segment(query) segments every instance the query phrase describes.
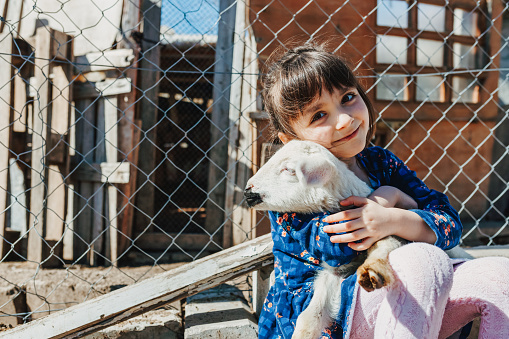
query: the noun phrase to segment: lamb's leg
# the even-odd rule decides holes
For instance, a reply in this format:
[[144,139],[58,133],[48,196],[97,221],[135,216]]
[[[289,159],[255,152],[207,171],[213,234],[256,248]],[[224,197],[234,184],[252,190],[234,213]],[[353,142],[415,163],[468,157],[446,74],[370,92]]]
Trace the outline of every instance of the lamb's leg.
[[314,339],[318,338],[324,329],[331,325],[333,319],[337,314],[339,310],[341,293],[340,285],[342,278],[334,273],[334,269],[330,266],[324,265],[324,269],[319,272],[314,282],[314,293],[310,303],[305,310],[301,313],[297,319],[295,330],[291,339]]
[[394,274],[388,260],[389,253],[393,250],[403,245],[403,240],[399,238],[391,236],[380,240],[368,249],[368,255],[366,261],[357,269],[357,277],[359,285],[369,292],[391,284],[394,280]]

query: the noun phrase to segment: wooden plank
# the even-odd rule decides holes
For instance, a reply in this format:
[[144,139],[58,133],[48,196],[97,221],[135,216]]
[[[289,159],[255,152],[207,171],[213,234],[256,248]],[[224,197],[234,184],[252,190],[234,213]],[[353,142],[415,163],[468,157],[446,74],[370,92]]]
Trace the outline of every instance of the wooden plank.
[[61,135],[68,134],[70,114],[71,97],[70,96],[71,92],[70,89],[69,76],[67,68],[70,67],[60,64],[56,64],[52,66],[52,72],[50,76],[52,85],[52,98],[51,105],[52,109],[51,120],[51,127],[52,133],[56,133]]
[[161,306],[190,296],[245,274],[273,264],[272,243],[270,234],[209,256],[134,284],[58,312],[45,317],[0,333],[0,338],[77,338],[94,332]]
[[[68,182],[66,187],[67,193],[67,204],[65,225],[63,237],[63,241],[62,259],[69,261],[74,261],[74,231],[75,221],[74,206],[76,198],[75,193],[76,187],[71,178],[67,178]],[[76,144],[76,119],[75,115],[76,113],[74,104],[71,107],[69,120],[69,160],[73,158],[76,154],[77,147]]]
[[[50,154],[54,154],[56,150],[60,150],[59,154],[58,165],[54,163],[48,165],[47,178],[47,204],[45,234],[45,240],[57,244],[54,249],[55,253],[51,260],[44,264],[53,267],[62,265],[62,261],[57,259],[62,257],[63,249],[63,244],[62,239],[64,232],[66,222],[67,200],[67,192],[65,178],[69,172],[68,150],[65,135],[69,134],[70,110],[71,94],[69,81],[70,77],[70,70],[69,66],[60,64],[54,64],[51,68],[51,72],[50,76],[51,82],[51,117],[50,119],[51,138],[56,140],[50,144],[54,149]],[[63,33],[57,33],[52,30],[52,39],[56,36],[58,41],[67,39],[67,35]],[[50,48],[55,49],[56,42],[53,39]],[[54,158],[55,157],[48,157],[48,163]],[[58,51],[51,51],[52,55]]]
[[63,237],[63,241],[62,260],[73,261],[74,259],[74,225],[75,225],[73,212],[75,199],[74,200],[75,184],[68,184],[66,188],[67,190],[67,210],[65,224],[66,226],[64,230]]
[[[104,108],[105,122],[105,151],[107,163],[113,163],[117,162],[118,144],[118,124],[117,96],[109,96],[104,99],[105,110]],[[109,258],[112,264],[116,263],[118,256],[118,251],[117,200],[117,188],[110,183],[107,188],[108,218],[108,240],[107,245],[108,249],[105,253],[109,253]]]
[[160,41],[161,0],[142,0],[141,9],[144,16],[143,20],[144,24],[142,47],[142,55],[140,55],[140,64],[142,71],[138,83],[139,90],[143,95],[139,102],[140,119],[142,120],[142,130],[144,134],[140,146],[138,169],[141,173],[137,178],[137,186],[139,189],[136,195],[136,202],[137,210],[135,214],[136,230],[143,230],[150,227],[154,213],[154,195],[155,190],[153,172],[155,168],[155,144],[157,144],[156,126],[158,121],[158,99],[160,72],[160,46],[155,45]]
[[[118,249],[119,253],[123,253],[129,246],[133,237],[132,233],[134,209],[133,211],[134,198],[133,195],[136,190],[137,170],[139,148],[138,145],[141,134],[141,121],[134,119],[136,108],[136,92],[132,91],[129,93],[119,95],[118,108],[122,115],[119,121],[119,152],[125,157],[120,161],[127,160],[131,165],[130,180],[129,184],[118,186],[122,192],[120,196],[118,222],[120,235],[119,236]],[[124,70],[124,75],[131,80],[134,87],[137,88],[137,80],[139,60],[138,45],[132,37],[132,33],[138,30],[140,23],[140,0],[133,0],[129,1],[124,1],[122,14],[120,35],[121,37],[118,42],[118,48],[131,48],[135,57],[133,61],[133,66]]]
[[46,225],[45,239],[50,240],[60,240],[63,234],[65,223],[65,211],[66,191],[64,179],[58,165],[50,165],[48,167],[47,180],[48,184],[47,193],[47,200]]
[[82,73],[100,71],[114,70],[131,66],[135,57],[133,49],[116,49],[114,50],[109,50],[102,52],[97,52],[87,53],[86,55],[78,56],[75,59],[74,65],[77,73]]
[[[106,211],[104,202],[106,185],[102,183],[93,183],[92,186],[93,193],[92,202],[92,213],[91,238],[90,247],[91,251],[89,264],[93,266],[98,264],[98,254],[104,255],[104,247],[105,235],[103,232],[105,225]],[[105,149],[105,98],[101,97],[97,102],[97,119],[95,125],[96,132],[95,130],[94,158],[94,162],[98,163],[105,162],[106,158]]]
[[129,78],[119,78],[117,79],[106,79],[103,81],[95,83],[96,88],[100,91],[103,96],[109,96],[109,97],[121,94],[128,93],[132,91],[132,87],[131,82]]
[[46,147],[48,136],[47,128],[48,124],[49,84],[47,80],[47,75],[51,73],[50,58],[50,45],[51,35],[46,27],[41,27],[37,29],[35,37],[35,45],[34,76],[36,80],[38,96],[35,99],[32,144],[30,207],[30,216],[28,242],[28,260],[34,263],[40,263],[43,259],[43,242],[45,219],[44,221],[46,174]]
[[[6,215],[5,211],[7,206],[7,194],[9,175],[9,157],[10,135],[10,122],[12,111],[11,107],[13,94],[11,81],[13,76],[12,57],[9,55],[12,54],[13,48],[12,44],[13,38],[17,37],[19,19],[20,19],[22,3],[20,1],[12,2],[7,2],[1,1],[0,6],[1,14],[4,19],[0,27],[1,31],[0,36],[0,51],[2,51],[2,56],[0,56],[0,112],[4,112],[0,116],[0,212],[0,237],[3,237],[6,225]],[[4,242],[0,240],[0,259],[4,252],[3,248]]]
[[120,33],[121,37],[118,42],[118,48],[129,48],[135,50],[138,48],[136,41],[132,37],[132,33],[138,30],[140,23],[140,10],[141,6],[140,1],[142,0],[131,0],[129,1],[124,1],[123,6],[121,22],[121,31]]
[[74,88],[74,99],[89,98],[96,98],[102,95],[105,96],[110,96],[123,94],[132,92],[132,84],[130,78],[124,78],[114,79],[108,78],[103,81],[97,82],[92,82],[78,83]]
[[[12,51],[12,37],[8,34],[6,35],[0,35],[0,49],[5,54],[0,57],[0,111],[5,113],[0,115],[0,201],[0,211],[2,211],[0,215],[0,237],[3,237],[6,225],[6,215],[5,211],[7,204],[7,193],[9,174],[8,175],[9,159],[9,150],[10,140],[9,136],[10,126],[10,114],[11,110],[10,103],[10,99],[12,94],[11,85],[12,72],[11,59],[9,55]],[[0,257],[3,252],[4,241],[0,241]]]
[[14,158],[9,158],[9,177],[10,183],[9,187],[10,201],[10,221],[9,226],[11,230],[20,232],[20,234],[25,235],[27,228],[27,213],[26,186],[25,177],[23,171],[20,167],[20,161],[18,161]]
[[71,42],[72,38],[66,34],[62,32],[51,29],[52,36],[50,49],[51,57],[59,60],[70,61],[72,62],[72,60],[69,60],[70,51],[71,53],[72,43]]
[[19,1],[7,1],[7,10],[5,18],[6,23],[8,23],[4,27],[4,31],[1,33],[11,32],[13,35],[13,37],[18,37],[19,30],[19,26],[23,4],[23,1],[17,0]]
[[13,105],[14,109],[13,116],[13,124],[12,128],[14,132],[26,132],[27,124],[27,114],[26,107],[27,101],[26,84],[20,73],[17,73],[14,77],[14,99]]
[[[7,0],[0,0],[0,15],[3,17],[6,12],[6,8]],[[0,23],[0,34],[3,33],[3,32],[5,28],[5,22],[3,19]]]
[[208,187],[208,199],[206,205],[206,214],[205,229],[210,233],[214,233],[223,226],[224,218],[224,210],[226,186],[224,178],[228,163],[228,143],[224,136],[229,126],[229,119],[228,115],[231,83],[231,72],[233,52],[233,30],[235,26],[235,21],[234,0],[220,0],[219,4],[221,16],[218,25],[218,37],[216,45],[216,49],[214,67],[213,105],[210,142],[211,147],[209,153],[210,160],[209,164]]

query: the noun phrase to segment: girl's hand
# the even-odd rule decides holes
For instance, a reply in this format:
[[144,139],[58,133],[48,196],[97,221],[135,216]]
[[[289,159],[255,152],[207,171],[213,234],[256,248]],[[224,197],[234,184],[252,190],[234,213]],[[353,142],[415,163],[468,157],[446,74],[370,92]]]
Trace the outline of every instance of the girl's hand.
[[369,198],[352,196],[340,202],[341,206],[349,206],[353,205],[359,208],[350,209],[328,216],[323,221],[330,223],[337,223],[323,227],[326,233],[348,233],[330,236],[330,241],[334,243],[348,243],[348,246],[355,250],[360,251],[365,250],[372,246],[375,242],[390,235],[396,234],[396,215],[399,209],[384,207],[382,204],[392,205],[393,201],[389,200],[381,201],[381,204]]
[[418,205],[413,198],[408,195],[397,188],[390,186],[381,186],[372,193],[368,198],[376,202],[384,207],[393,207],[405,209],[417,209]]

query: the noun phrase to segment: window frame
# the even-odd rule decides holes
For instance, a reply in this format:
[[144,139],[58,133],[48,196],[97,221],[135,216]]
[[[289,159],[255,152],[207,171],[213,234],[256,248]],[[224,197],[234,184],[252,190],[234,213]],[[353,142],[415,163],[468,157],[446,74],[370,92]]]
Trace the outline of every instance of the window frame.
[[[482,12],[487,12],[487,5],[485,0],[481,1],[480,7],[475,0],[452,0],[447,4],[437,0],[414,0],[407,1],[409,8],[408,13],[408,28],[379,26],[375,15],[374,35],[381,35],[407,37],[407,64],[388,64],[378,63],[375,56],[373,71],[377,74],[391,73],[407,74],[408,93],[406,101],[400,101],[400,104],[405,106],[408,115],[409,110],[413,111],[421,107],[428,109],[433,117],[438,118],[445,112],[452,117],[462,120],[461,116],[470,116],[483,105],[486,95],[477,94],[478,101],[474,103],[465,102],[461,99],[456,101],[456,105],[452,105],[455,101],[453,93],[453,78],[473,78],[466,68],[454,68],[453,62],[454,58],[453,47],[455,43],[467,45],[477,45],[476,58],[482,66],[477,68],[483,68],[488,65],[489,59],[482,51],[490,52],[487,35],[482,33],[488,28],[487,20]],[[467,72],[458,74],[448,74],[444,83],[444,102],[417,101],[416,77],[421,74],[444,73],[451,71]],[[445,15],[445,32],[423,31],[417,29],[418,4],[425,4],[438,5],[446,8]],[[443,66],[417,66],[417,42],[418,38],[444,42]],[[477,37],[453,34],[454,24],[454,9],[461,9],[470,12],[474,10],[477,14]],[[401,116],[397,108],[387,107],[388,103],[398,101],[393,99],[378,99],[377,86],[373,87],[375,106],[379,112],[383,111],[384,116]],[[479,88],[479,92],[483,92],[488,82],[488,78],[493,78],[493,72],[483,72],[473,72],[476,77]],[[491,94],[495,90],[496,86],[492,86]],[[401,112],[401,105],[390,105],[399,107]],[[496,67],[492,64],[487,69]],[[432,112],[431,107],[437,108]],[[498,25],[503,20],[500,18]]]

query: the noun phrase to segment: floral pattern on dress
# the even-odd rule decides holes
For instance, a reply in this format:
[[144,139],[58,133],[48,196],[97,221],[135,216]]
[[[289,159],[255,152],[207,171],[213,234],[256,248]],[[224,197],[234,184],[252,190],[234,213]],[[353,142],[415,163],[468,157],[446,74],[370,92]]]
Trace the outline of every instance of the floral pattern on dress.
[[[331,234],[323,233],[323,227],[328,224],[321,221],[330,213],[326,212],[307,215],[294,213],[281,213],[269,212],[271,223],[271,231],[274,244],[273,250],[275,258],[274,265],[276,279],[267,296],[259,320],[259,338],[291,338],[297,317],[307,306],[312,298],[313,288],[313,279],[317,271],[321,269],[320,263],[324,261],[331,266],[339,266],[350,262],[358,253],[345,244],[334,244],[329,241]],[[378,147],[364,149],[356,158],[366,171],[373,189],[386,185],[395,187],[409,195],[418,203],[418,209],[411,210],[419,215],[435,233],[437,238],[435,245],[444,249],[452,248],[458,244],[462,231],[462,226],[457,213],[450,204],[446,195],[430,189],[399,159],[389,151]],[[341,307],[335,322],[321,334],[321,338],[337,339],[347,336],[356,287],[356,275],[345,278],[341,285]]]

